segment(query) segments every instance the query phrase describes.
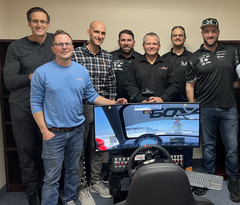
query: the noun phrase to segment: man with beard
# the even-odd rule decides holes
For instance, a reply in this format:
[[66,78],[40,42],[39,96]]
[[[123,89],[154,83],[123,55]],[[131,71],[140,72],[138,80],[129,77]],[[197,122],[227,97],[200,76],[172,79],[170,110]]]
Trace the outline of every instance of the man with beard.
[[[179,90],[176,96],[173,101],[176,102],[187,102],[186,91],[185,86],[186,88],[186,77],[185,75],[188,61],[192,54],[192,53],[187,50],[184,45],[184,44],[186,40],[186,33],[184,27],[180,26],[174,26],[171,31],[171,40],[173,47],[170,52],[167,53],[162,56],[167,59],[173,66],[177,81],[179,85]],[[188,171],[193,171],[192,166],[192,164],[193,148],[189,147],[185,147],[184,149],[183,147],[184,161],[184,168]]]
[[112,52],[111,53],[113,56],[113,70],[115,71],[117,87],[117,98],[121,98],[123,97],[127,99],[128,97],[125,90],[124,89],[124,85],[125,81],[126,71],[130,66],[134,59],[135,59],[141,56],[141,54],[137,52],[133,49],[135,45],[134,35],[132,31],[127,29],[125,29],[121,31],[120,30],[118,44],[119,45],[119,49]]
[[[239,170],[238,159],[238,114],[234,94],[234,85],[235,69],[239,62],[236,48],[223,45],[218,41],[218,38],[220,33],[218,19],[210,18],[204,19],[201,26],[202,32],[201,32],[204,42],[200,49],[195,52],[190,59],[190,64],[187,70],[186,76],[187,78],[186,87],[187,97],[189,102],[194,102],[195,99],[201,103],[201,110],[200,114],[201,120],[201,129],[203,148],[203,167],[205,173],[215,174],[216,148],[217,129],[219,127],[225,148],[226,156],[225,162],[226,172],[228,176],[228,188],[230,192],[230,199],[235,202],[240,202],[239,177],[238,168]],[[205,194],[208,190],[199,188],[195,190],[195,194]]]

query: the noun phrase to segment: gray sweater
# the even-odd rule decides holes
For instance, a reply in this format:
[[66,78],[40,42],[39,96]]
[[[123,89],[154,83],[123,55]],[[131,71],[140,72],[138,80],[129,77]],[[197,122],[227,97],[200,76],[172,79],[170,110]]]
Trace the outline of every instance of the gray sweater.
[[41,45],[36,42],[31,41],[26,37],[22,38],[11,43],[8,48],[7,51],[3,73],[4,75],[4,81],[7,89],[10,90],[9,102],[20,105],[29,106],[30,104],[30,83],[29,74],[33,73],[38,67],[54,59],[54,54],[51,50],[51,47],[53,34],[48,33],[46,38],[43,44]]

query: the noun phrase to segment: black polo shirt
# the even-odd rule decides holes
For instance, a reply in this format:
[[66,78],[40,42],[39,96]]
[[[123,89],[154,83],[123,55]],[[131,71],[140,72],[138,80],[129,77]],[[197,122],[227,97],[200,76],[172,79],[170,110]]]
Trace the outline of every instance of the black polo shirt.
[[125,78],[127,73],[126,72],[126,71],[130,66],[134,59],[138,58],[142,56],[141,54],[135,51],[134,50],[132,54],[129,58],[125,58],[121,53],[120,49],[119,49],[112,52],[111,53],[113,56],[113,69],[115,72],[117,88],[117,98],[121,98],[123,97],[127,99],[128,99],[128,96],[125,90],[124,89]]
[[126,78],[126,82],[125,86],[128,95],[132,98],[134,97],[136,101],[140,102],[146,99],[141,95],[141,91],[147,88],[154,92],[154,96],[162,98],[164,102],[171,102],[174,97],[178,91],[178,86],[173,70],[172,65],[164,58],[159,55],[153,65],[150,64],[144,55],[140,58],[135,60],[132,64],[128,71]]
[[187,82],[195,82],[195,94],[196,100],[200,102],[202,107],[210,107],[227,108],[236,107],[236,104],[234,94],[234,81],[238,79],[236,79],[236,66],[239,62],[238,57],[237,50],[231,46],[223,45],[219,42],[217,49],[212,53],[211,51],[207,50],[201,45],[200,49],[195,52],[190,59],[190,64],[187,69]]
[[186,92],[186,70],[188,61],[190,58],[192,54],[192,53],[184,48],[184,52],[179,55],[173,52],[173,48],[172,47],[171,51],[163,55],[163,57],[167,59],[172,65],[176,76],[177,81],[179,85],[179,91],[173,101],[178,102],[185,102],[187,101]]

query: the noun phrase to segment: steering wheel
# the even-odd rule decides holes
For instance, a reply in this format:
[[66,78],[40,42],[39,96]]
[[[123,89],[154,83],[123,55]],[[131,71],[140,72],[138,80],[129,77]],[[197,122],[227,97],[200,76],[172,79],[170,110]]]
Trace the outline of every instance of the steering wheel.
[[[172,160],[170,155],[166,149],[158,145],[146,145],[141,147],[140,147],[133,152],[129,159],[128,164],[128,174],[130,178],[131,179],[139,167],[151,163],[172,163]],[[145,160],[140,160],[136,162],[135,159],[136,156],[141,154],[145,154]]]

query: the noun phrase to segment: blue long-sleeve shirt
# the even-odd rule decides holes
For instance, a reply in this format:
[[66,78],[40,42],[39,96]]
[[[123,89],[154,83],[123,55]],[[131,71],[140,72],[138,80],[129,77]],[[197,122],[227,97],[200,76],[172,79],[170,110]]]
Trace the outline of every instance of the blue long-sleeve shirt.
[[31,83],[31,94],[30,99],[32,112],[33,114],[40,111],[43,111],[46,123],[48,128],[53,127],[74,127],[79,125],[84,122],[83,109],[82,101],[84,96],[92,104],[98,96],[95,90],[91,81],[89,73],[85,67],[73,61],[69,67],[63,67],[57,64],[56,61],[52,61],[47,63],[40,67],[34,72]]

